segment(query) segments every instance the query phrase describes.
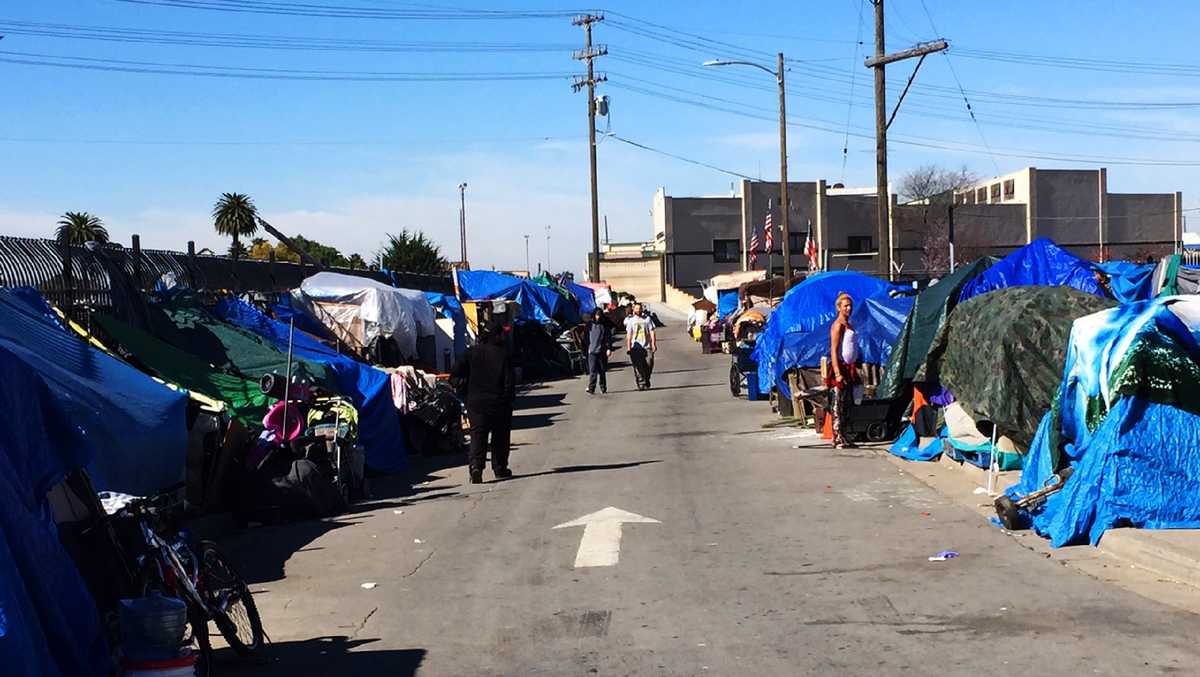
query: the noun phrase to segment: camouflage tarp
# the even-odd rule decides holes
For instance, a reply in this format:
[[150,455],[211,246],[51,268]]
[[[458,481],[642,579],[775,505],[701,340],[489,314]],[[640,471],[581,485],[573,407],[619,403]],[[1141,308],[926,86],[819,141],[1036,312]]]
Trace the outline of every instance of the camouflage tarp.
[[998,290],[970,299],[958,305],[935,342],[930,356],[941,354],[931,366],[939,376],[941,384],[950,390],[974,419],[994,421],[999,430],[1025,447],[1030,443],[1040,420],[1049,409],[1062,377],[1072,323],[1076,318],[1116,306],[1115,301],[1067,287],[1019,286]]

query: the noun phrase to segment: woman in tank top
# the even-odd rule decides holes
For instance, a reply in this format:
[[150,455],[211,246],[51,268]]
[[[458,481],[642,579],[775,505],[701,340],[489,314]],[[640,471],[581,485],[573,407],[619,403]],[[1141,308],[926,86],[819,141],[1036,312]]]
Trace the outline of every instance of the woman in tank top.
[[857,364],[860,357],[856,332],[850,322],[850,317],[853,310],[853,302],[850,296],[843,292],[838,295],[836,302],[837,316],[831,328],[831,349],[830,370],[827,374],[826,385],[830,388],[832,399],[831,407],[833,444],[835,448],[845,448],[853,445],[847,442],[842,431],[849,404],[853,396],[853,387],[859,383]]

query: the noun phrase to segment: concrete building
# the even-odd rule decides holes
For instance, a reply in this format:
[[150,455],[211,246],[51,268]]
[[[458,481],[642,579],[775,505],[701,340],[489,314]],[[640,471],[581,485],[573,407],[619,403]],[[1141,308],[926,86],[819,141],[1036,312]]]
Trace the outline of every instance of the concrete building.
[[[959,257],[972,258],[986,254],[1002,256],[1038,237],[1046,237],[1084,257],[1094,259],[1141,258],[1174,252],[1183,232],[1182,193],[1127,194],[1107,192],[1107,170],[1049,170],[1029,167],[959,191],[942,203],[898,204],[894,194],[886,247],[893,249],[893,275],[900,279],[942,272],[934,262],[945,242],[949,219],[949,202],[953,202],[955,240]],[[661,188],[655,193],[651,211],[654,240],[647,244],[662,256],[664,283],[696,295],[701,281],[720,273],[750,268],[749,243],[757,231],[761,249],[767,210],[779,227],[779,183],[743,180],[731,197],[674,197]],[[790,255],[794,272],[809,269],[803,246],[810,231],[816,243],[825,269],[875,272],[879,247],[874,188],[832,188],[824,180],[789,182]],[[782,272],[782,240],[778,235],[769,263],[777,273]],[[761,269],[768,265],[768,256],[760,250],[755,267]]]

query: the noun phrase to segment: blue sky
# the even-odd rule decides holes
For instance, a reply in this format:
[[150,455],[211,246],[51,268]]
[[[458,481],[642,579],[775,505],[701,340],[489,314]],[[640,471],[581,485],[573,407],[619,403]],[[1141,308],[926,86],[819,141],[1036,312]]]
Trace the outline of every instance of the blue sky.
[[[571,93],[569,74],[580,69],[568,52],[583,36],[565,17],[457,21],[264,15],[101,0],[6,3],[0,11],[0,75],[6,94],[0,101],[0,233],[45,236],[63,210],[86,210],[100,215],[120,242],[140,232],[144,246],[180,249],[189,238],[200,246],[225,247],[212,232],[209,209],[220,191],[247,191],[273,225],[370,257],[386,232],[420,228],[456,258],[458,183],[468,182],[469,255],[475,267],[524,267],[524,234],[530,234],[533,266],[546,261],[546,226],[551,225],[550,262],[555,269],[581,270],[590,240],[584,95]],[[1200,69],[1191,50],[1200,6],[1189,2],[1093,3],[1042,2],[974,3],[933,0],[891,1],[888,5],[889,50],[941,35],[952,41],[951,53],[928,58],[891,131],[891,176],[923,163],[968,167],[986,177],[1024,167],[1109,166],[1109,189],[1118,192],[1184,191],[1185,207],[1200,206],[1199,167],[1122,165],[1119,158],[1187,163],[1196,159],[1200,133],[1200,103]],[[627,139],[737,172],[776,180],[778,163],[775,83],[764,73],[744,68],[702,69],[708,58],[754,58],[770,64],[776,50],[788,56],[790,178],[865,186],[874,184],[874,146],[872,128],[871,76],[860,60],[872,47],[872,7],[864,1],[764,2],[613,2],[594,36],[611,51],[596,64],[611,80],[599,90],[612,98],[611,131]],[[600,201],[613,241],[649,238],[651,197],[659,185],[676,195],[727,194],[736,177],[630,147],[610,138],[599,145]],[[543,74],[547,79],[443,82],[246,79],[71,69],[11,62],[63,60],[31,55],[295,71]],[[24,34],[31,23],[141,30],[365,41],[389,51],[259,49],[191,44],[147,44]],[[380,12],[445,8],[569,10],[578,6],[559,3],[411,3],[374,0],[304,0],[307,5],[352,6]],[[489,43],[491,51],[396,51],[396,43]],[[893,101],[912,67],[912,61],[888,70]],[[957,91],[960,81],[980,121],[973,124]],[[496,52],[496,42],[521,49]],[[72,33],[40,26],[34,32]]]

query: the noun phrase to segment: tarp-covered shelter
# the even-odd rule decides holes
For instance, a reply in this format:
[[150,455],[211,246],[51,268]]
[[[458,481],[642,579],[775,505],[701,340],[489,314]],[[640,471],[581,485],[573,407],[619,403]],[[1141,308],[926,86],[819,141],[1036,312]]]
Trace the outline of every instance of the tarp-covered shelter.
[[760,281],[766,279],[766,271],[741,271],[737,272],[726,273],[713,276],[704,287],[703,296],[716,305],[719,318],[723,319],[736,312],[739,308],[740,298],[739,289],[743,284]]
[[149,495],[183,480],[187,444],[186,395],[157,382],[133,367],[97,349],[66,330],[34,289],[0,289],[0,348],[4,348],[38,374],[69,419],[71,425],[86,432],[96,453],[87,470],[98,488],[138,495]]
[[901,289],[885,281],[862,273],[847,271],[834,271],[816,274],[788,290],[780,304],[768,319],[766,327],[756,344],[753,356],[758,365],[759,386],[762,392],[769,392],[785,369],[779,366],[783,341],[788,334],[813,331],[835,318],[837,314],[835,303],[837,296],[843,292],[848,293],[857,305],[861,305],[865,299]]
[[[377,470],[385,472],[400,472],[407,466],[407,444],[399,416],[392,399],[391,378],[387,373],[337,353],[332,349],[310,337],[298,332],[293,337],[293,353],[295,358],[326,365],[332,372],[337,391],[349,399],[358,411],[359,439],[364,448],[368,465]],[[287,350],[289,330],[287,326],[266,316],[249,304],[233,298],[225,298],[215,307],[216,316],[264,339],[277,349]]]
[[[890,296],[885,293],[856,301],[851,317],[851,323],[857,335],[861,362],[865,364],[885,364],[890,356],[897,337],[913,303],[913,298],[909,296]],[[790,394],[784,376],[787,370],[795,368],[819,368],[822,358],[830,354],[830,339],[833,319],[810,332],[793,332],[785,335],[775,369],[777,374],[775,384],[782,394]]]
[[1004,257],[964,285],[959,296],[960,302],[993,290],[1026,285],[1065,286],[1096,295],[1106,295],[1097,276],[1097,264],[1079,257],[1060,247],[1049,239],[1039,238]]
[[567,282],[566,287],[576,299],[579,305],[579,311],[583,317],[589,317],[598,306],[596,299],[596,292],[591,288],[572,282]]
[[[88,408],[90,395],[85,388],[74,402],[63,397],[61,374],[50,377],[36,350],[15,350],[12,343],[14,313],[26,312],[19,301],[15,309],[10,290],[0,292],[0,325],[6,337],[0,340],[0,407],[5,413],[5,434],[0,437],[0,656],[6,674],[57,677],[106,677],[112,670],[99,611],[80,573],[61,541],[51,517],[46,494],[69,472],[89,465],[97,454],[89,435],[98,429],[80,427],[80,414],[67,411],[71,407]],[[62,336],[38,332],[22,319],[14,330],[26,339],[50,339],[61,348],[70,340],[81,348],[97,352],[59,328],[46,328]],[[60,357],[79,366],[91,363],[98,367],[97,377],[113,373],[108,355],[94,355],[81,362],[71,348]],[[136,431],[127,436],[144,452]],[[161,449],[159,455],[171,457],[171,449]],[[182,432],[182,409],[176,420]],[[182,465],[182,446],[178,446],[178,459]],[[150,458],[146,461],[155,466],[158,459]],[[153,383],[149,378],[138,374],[143,381]]]
[[467,338],[468,324],[464,308],[457,298],[451,295],[438,292],[425,292],[426,299],[437,315],[443,318],[451,319],[454,327],[453,342],[454,355],[456,359],[464,354],[467,346]]
[[550,288],[541,286],[528,280],[492,271],[457,271],[457,276],[460,301],[478,301],[504,299],[517,302],[521,310],[520,320],[544,322],[552,321],[567,322],[571,314],[567,309],[568,303],[564,297]]
[[994,421],[999,432],[1013,438],[1018,444],[1027,445],[1034,433],[1039,421],[1049,408],[1061,376],[1073,319],[1116,305],[1111,299],[1065,287],[1021,286],[1002,289],[966,300],[955,308],[944,332],[937,338],[933,351],[941,354],[935,366],[941,383],[974,419]]
[[292,292],[295,303],[328,327],[330,331],[349,344],[367,347],[384,338],[394,341],[401,354],[408,358],[418,357],[418,338],[433,336],[436,331],[434,313],[422,291],[397,288],[371,279],[329,272],[320,272],[304,280],[300,287]]
[[1070,464],[1075,473],[1033,518],[1033,527],[1057,546],[1086,540],[1096,544],[1107,529],[1123,522],[1146,528],[1200,528],[1200,373],[1200,298],[1176,295],[1127,305],[1077,319],[1072,330],[1061,384],[1052,410],[1042,419],[1019,485],[1009,491],[1016,497],[1041,488],[1053,472]]
[[906,319],[887,362],[877,393],[879,398],[892,398],[900,395],[905,383],[911,381],[928,356],[935,338],[949,317],[957,302],[963,286],[989,267],[992,261],[986,257],[963,266],[929,286],[916,296],[911,311]]
[[1150,297],[1200,293],[1200,269],[1193,268],[1183,264],[1181,255],[1172,255],[1162,258],[1151,273],[1152,278]]
[[1155,264],[1141,264],[1123,261],[1112,261],[1098,264],[1099,268],[1104,272],[1107,278],[1107,286],[1111,296],[1121,303],[1131,303],[1147,300],[1153,297],[1154,278]]
[[611,287],[603,282],[596,283],[583,281],[575,284],[593,290],[594,301],[597,306],[606,307],[614,303]]

